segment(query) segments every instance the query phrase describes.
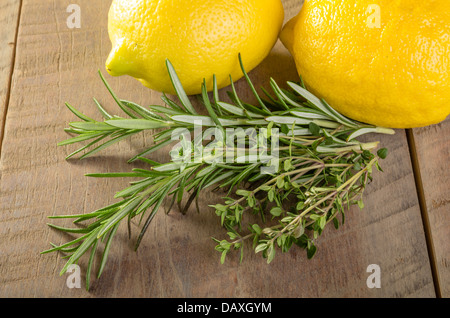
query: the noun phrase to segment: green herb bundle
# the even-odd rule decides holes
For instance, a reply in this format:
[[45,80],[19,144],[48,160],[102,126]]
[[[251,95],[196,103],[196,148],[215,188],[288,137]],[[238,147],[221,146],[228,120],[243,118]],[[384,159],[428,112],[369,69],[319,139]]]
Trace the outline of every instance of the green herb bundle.
[[[151,147],[131,158],[129,162],[140,161],[148,164],[148,169],[136,168],[129,172],[87,175],[93,177],[120,178],[132,177],[138,179],[114,195],[118,202],[92,212],[72,215],[51,216],[52,219],[72,219],[75,226],[87,221],[90,225],[67,228],[51,224],[57,230],[78,234],[77,238],[61,245],[54,245],[43,253],[59,251],[65,253],[68,259],[61,271],[61,275],[85,254],[90,253],[87,269],[86,285],[88,289],[95,254],[100,247],[99,242],[104,241],[101,262],[98,269],[98,278],[103,271],[111,244],[121,222],[126,220],[130,231],[130,221],[138,216],[142,228],[136,243],[137,248],[155,215],[170,197],[168,211],[177,203],[178,209],[184,214],[203,191],[223,190],[223,201],[210,206],[219,218],[227,239],[214,239],[223,264],[228,253],[240,249],[242,261],[245,241],[250,241],[255,251],[271,262],[278,250],[286,252],[293,246],[304,248],[310,259],[316,251],[315,241],[330,221],[337,228],[343,223],[346,209],[355,204],[363,206],[363,193],[372,176],[372,168],[380,169],[379,160],[386,157],[387,149],[378,147],[378,142],[363,143],[357,140],[359,136],[370,133],[394,134],[393,130],[359,123],[343,116],[324,101],[310,93],[302,82],[287,82],[289,89],[283,89],[271,78],[271,93],[262,88],[263,95],[258,94],[241,62],[243,74],[256,100],[255,105],[243,101],[237,94],[231,77],[230,82],[229,101],[221,101],[215,80],[211,99],[203,82],[199,100],[209,115],[199,115],[184,90],[171,63],[167,60],[167,69],[178,97],[176,101],[162,93],[163,106],[155,105],[146,107],[118,98],[101,74],[102,80],[124,115],[111,115],[94,99],[96,105],[103,118],[100,122],[83,114],[70,105],[65,104],[81,121],[71,122],[67,132],[76,135],[58,144],[67,145],[82,142],[87,143],[66,158],[83,153],[80,158],[91,156],[109,146],[142,131],[158,129]],[[150,159],[152,152],[175,143],[178,138],[178,144],[171,152],[173,160],[163,163],[156,162]],[[224,137],[229,129],[250,132],[230,154],[228,141]],[[260,222],[246,222],[246,215],[255,214]],[[200,124],[202,131],[196,135]]]

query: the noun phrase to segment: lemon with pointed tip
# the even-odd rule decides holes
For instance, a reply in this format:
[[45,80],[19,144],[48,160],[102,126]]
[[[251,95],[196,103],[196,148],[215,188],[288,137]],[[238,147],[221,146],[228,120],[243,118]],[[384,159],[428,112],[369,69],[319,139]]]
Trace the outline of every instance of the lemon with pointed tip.
[[298,72],[309,89],[343,114],[356,120],[375,125],[393,128],[414,128],[438,123],[444,120],[450,113],[450,0],[307,0],[304,4],[299,14],[285,25],[279,37],[293,55]]
[[216,76],[218,88],[229,86],[231,77],[235,82],[243,76],[239,61],[240,53],[246,71],[249,72],[265,59],[277,41],[284,18],[284,11],[281,0],[117,0],[113,0],[108,15],[108,33],[113,46],[106,63],[106,69],[112,76],[128,75],[138,79],[145,86],[157,91],[168,93],[175,93],[166,68],[166,58],[172,63],[188,96],[201,93],[201,85],[205,79],[209,92],[213,86],[213,75]]

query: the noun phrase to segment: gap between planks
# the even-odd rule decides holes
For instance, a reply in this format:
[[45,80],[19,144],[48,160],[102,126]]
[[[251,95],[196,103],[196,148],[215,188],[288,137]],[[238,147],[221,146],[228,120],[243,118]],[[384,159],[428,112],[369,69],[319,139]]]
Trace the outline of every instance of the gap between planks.
[[409,150],[411,158],[412,167],[414,176],[417,193],[425,237],[432,275],[433,283],[437,299],[442,297],[440,285],[439,272],[437,267],[436,260],[437,260],[433,241],[431,228],[426,202],[423,183],[420,168],[414,135],[413,129],[406,129],[406,133]]
[[14,41],[14,45],[11,58],[11,64],[9,77],[7,87],[5,101],[5,106],[4,111],[2,115],[3,119],[0,129],[0,158],[1,158],[5,133],[7,115],[9,106],[12,86],[12,82],[15,65],[17,46],[18,36],[21,17],[22,8],[23,0],[20,0],[19,3],[18,13],[16,26],[15,30]]

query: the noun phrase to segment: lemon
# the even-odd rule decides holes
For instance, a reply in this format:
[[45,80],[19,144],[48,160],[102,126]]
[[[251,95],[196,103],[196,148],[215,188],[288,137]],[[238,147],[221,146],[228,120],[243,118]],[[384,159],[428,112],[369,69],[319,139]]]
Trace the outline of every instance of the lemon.
[[283,27],[280,38],[294,58],[297,70],[308,89],[345,115],[355,120],[375,125],[393,128],[414,128],[438,123],[444,120],[450,113],[450,0],[307,0],[299,13]]
[[111,76],[129,75],[137,79],[145,86],[157,91],[173,94],[174,90],[166,69],[166,58],[172,63],[185,90],[188,95],[201,93],[201,84],[206,80],[208,91],[212,89],[213,75],[216,76],[218,88],[222,88],[230,84],[230,78],[235,81],[243,76],[239,61],[240,53],[246,71],[249,72],[265,59],[277,41],[284,19],[282,0],[113,0],[108,15],[108,33],[113,46],[106,62],[106,69]]

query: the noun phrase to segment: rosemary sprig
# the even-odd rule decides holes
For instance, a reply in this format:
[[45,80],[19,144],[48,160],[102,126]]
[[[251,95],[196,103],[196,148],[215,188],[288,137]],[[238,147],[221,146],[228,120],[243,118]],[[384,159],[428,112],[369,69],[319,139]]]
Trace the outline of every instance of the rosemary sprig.
[[[131,233],[130,221],[139,216],[142,227],[135,246],[136,250],[152,220],[167,198],[171,197],[168,211],[176,202],[181,213],[185,213],[192,204],[204,190],[222,189],[227,191],[223,204],[212,205],[228,234],[229,240],[215,240],[223,262],[230,251],[240,248],[242,260],[244,241],[252,239],[255,252],[260,252],[269,262],[273,260],[277,246],[285,253],[294,244],[306,249],[308,257],[312,257],[316,250],[314,243],[330,221],[337,227],[343,223],[345,209],[354,204],[362,205],[363,192],[371,178],[373,166],[380,170],[379,159],[386,156],[387,150],[383,148],[375,152],[379,142],[362,143],[356,138],[369,133],[394,134],[393,130],[359,123],[343,116],[326,103],[309,92],[302,83],[288,82],[289,90],[282,88],[271,78],[272,95],[263,89],[264,97],[258,94],[240,60],[245,78],[258,103],[254,106],[240,99],[230,78],[231,90],[228,102],[219,100],[218,88],[214,77],[213,101],[209,98],[204,81],[200,101],[208,112],[208,116],[200,116],[185,93],[172,64],[167,60],[167,68],[179,101],[172,100],[162,93],[162,100],[166,106],[153,105],[145,107],[117,97],[100,72],[101,79],[124,115],[111,115],[94,99],[95,104],[103,117],[102,121],[95,120],[79,112],[69,104],[65,104],[82,121],[72,122],[66,132],[76,135],[58,144],[67,145],[82,142],[88,142],[66,158],[84,152],[81,159],[92,155],[119,141],[146,130],[161,129],[154,137],[154,145],[132,158],[128,162],[139,160],[149,165],[148,169],[137,168],[125,173],[88,174],[92,177],[121,178],[130,177],[138,179],[114,196],[119,201],[87,214],[52,216],[51,219],[72,219],[75,226],[88,221],[88,226],[71,228],[49,225],[60,231],[79,234],[78,238],[60,245],[54,245],[43,253],[59,251],[67,254],[68,259],[60,273],[62,274],[85,254],[90,253],[87,271],[87,289],[95,253],[100,249],[100,241],[105,242],[97,276],[101,275],[106,263],[109,250],[120,223],[126,219]],[[230,155],[228,140],[221,139],[230,128],[256,132],[245,137]],[[176,141],[180,143],[172,151],[172,162],[159,163],[147,158],[151,153]],[[246,212],[261,215],[261,222],[243,226]],[[204,143],[206,135],[213,128],[214,140]],[[200,136],[195,137],[199,122],[202,128]],[[187,204],[182,204],[184,196],[188,196]]]

